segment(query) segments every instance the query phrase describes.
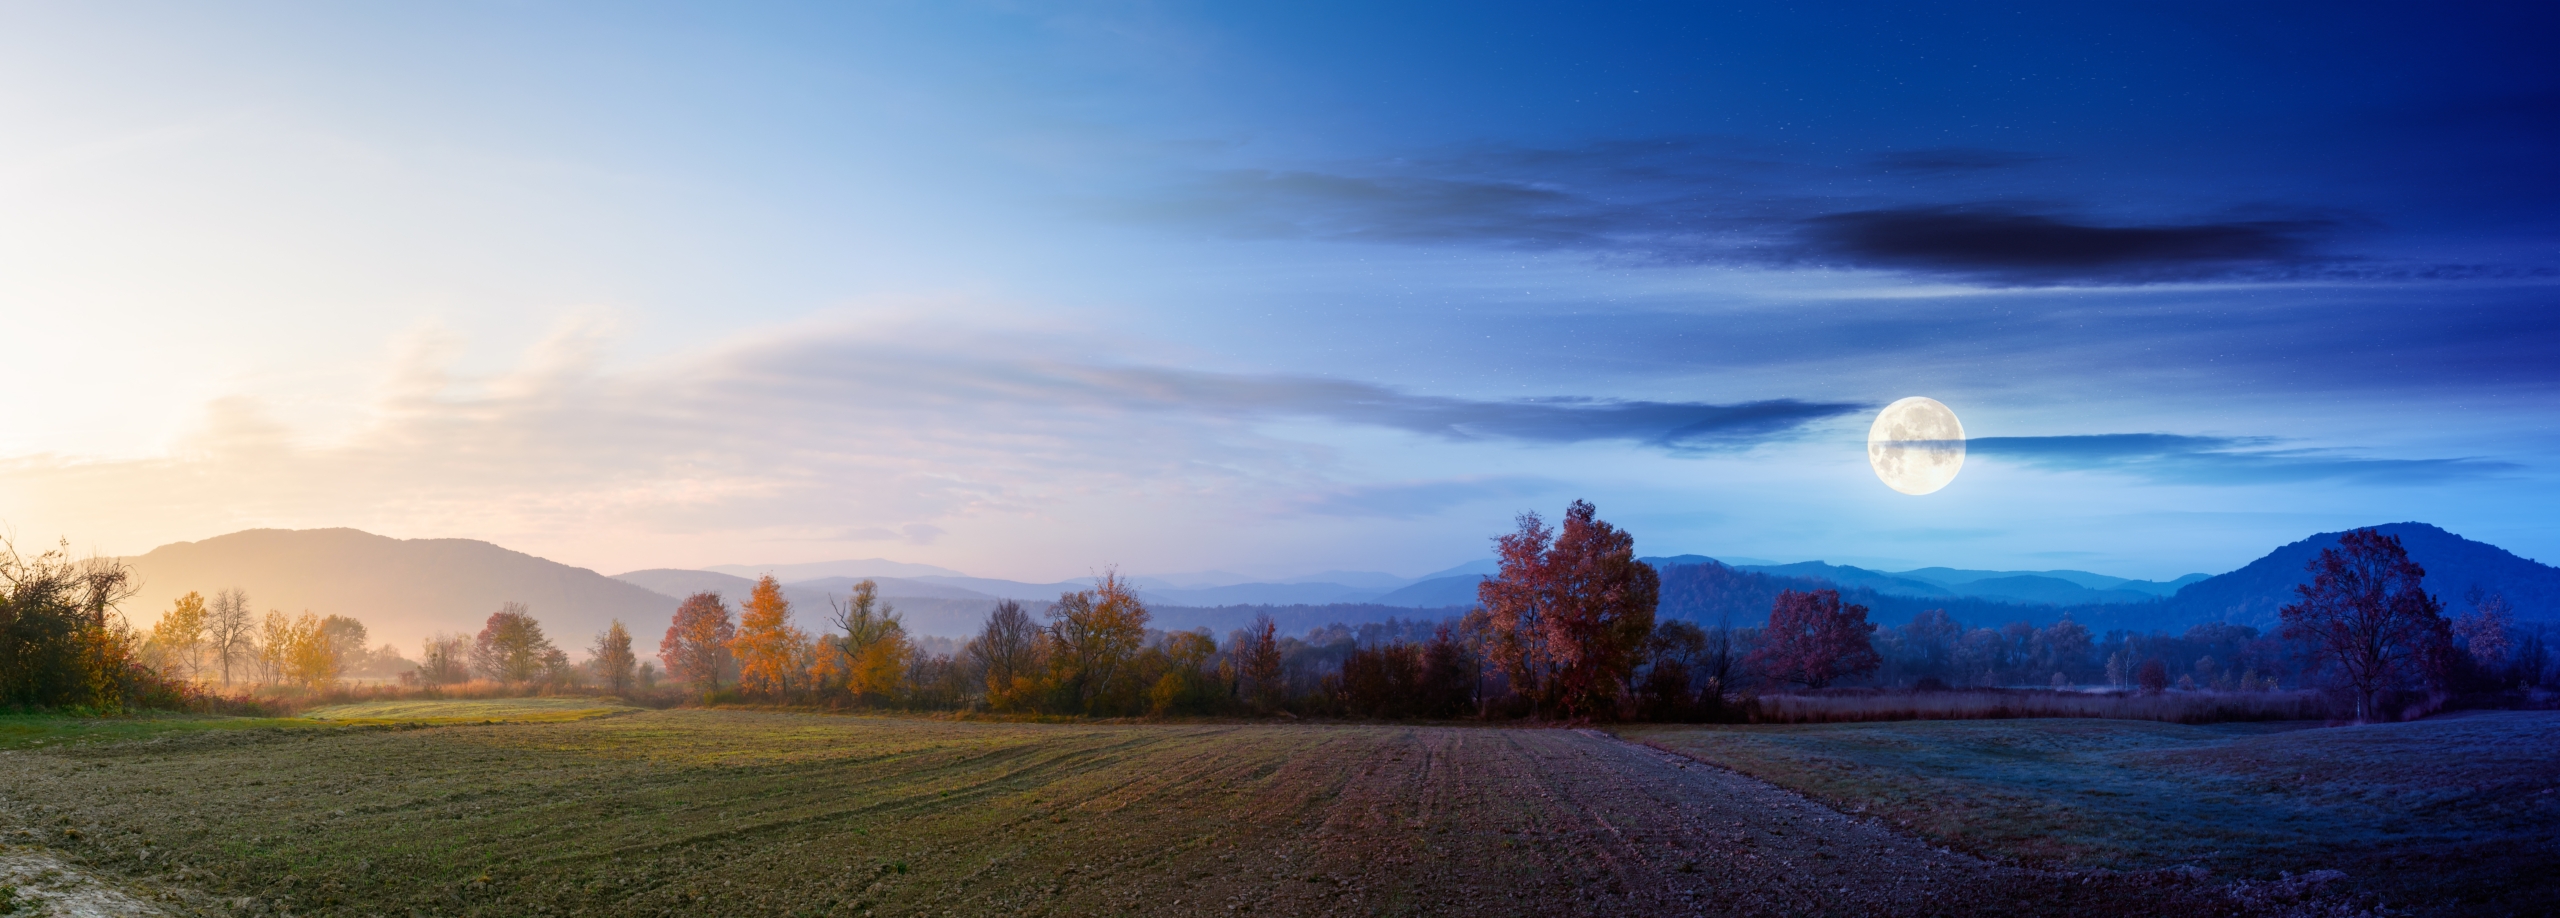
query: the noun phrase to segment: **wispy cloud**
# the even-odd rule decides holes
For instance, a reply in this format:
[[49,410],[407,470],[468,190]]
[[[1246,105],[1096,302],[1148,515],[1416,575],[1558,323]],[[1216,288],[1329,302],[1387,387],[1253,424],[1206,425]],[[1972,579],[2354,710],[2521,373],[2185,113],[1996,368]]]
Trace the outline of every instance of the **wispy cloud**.
[[1972,276],[2005,283],[2068,282],[2132,282],[2219,277],[2247,269],[2302,265],[2316,261],[2313,242],[2336,225],[2325,220],[2271,220],[2152,225],[2107,225],[1997,207],[1918,207],[1829,214],[1805,221],[1804,239],[1813,257],[1845,264]]
[[457,377],[432,361],[406,362],[360,428],[321,440],[297,439],[248,398],[212,403],[204,429],[169,456],[117,461],[29,455],[0,462],[10,482],[42,503],[137,508],[160,521],[98,521],[134,531],[216,532],[253,525],[381,525],[404,532],[631,531],[935,544],[958,519],[977,513],[1018,518],[1102,494],[1197,502],[1243,512],[1414,517],[1476,497],[1525,493],[1529,479],[1473,479],[1367,486],[1342,467],[1320,435],[1277,424],[1381,428],[1449,442],[1534,445],[1610,442],[1678,453],[1733,449],[1785,437],[1859,405],[1786,399],[1706,403],[1591,398],[1483,399],[1418,393],[1365,381],[1059,359],[1053,342],[998,340],[912,328],[836,327],[763,334],[654,366],[604,368],[591,331],[571,328],[526,356],[519,371],[480,379]]
[[1974,438],[1967,441],[1967,454],[2005,459],[2044,469],[2114,471],[2168,484],[2241,485],[2334,480],[2373,485],[2420,485],[2501,475],[2521,469],[2515,463],[2474,458],[2418,459],[2365,458],[2332,449],[2280,448],[2274,438],[2215,437],[2148,433],[2063,436]]

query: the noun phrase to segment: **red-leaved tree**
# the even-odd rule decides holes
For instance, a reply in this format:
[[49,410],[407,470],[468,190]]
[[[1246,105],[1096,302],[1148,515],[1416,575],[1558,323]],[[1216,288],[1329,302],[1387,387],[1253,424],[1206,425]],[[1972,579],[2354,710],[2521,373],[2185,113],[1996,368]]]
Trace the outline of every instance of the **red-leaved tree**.
[[1516,532],[1497,538],[1501,575],[1479,585],[1479,598],[1492,632],[1486,655],[1509,676],[1512,689],[1531,699],[1541,711],[1579,717],[1613,712],[1652,631],[1660,589],[1656,570],[1635,558],[1632,535],[1596,519],[1595,507],[1578,500],[1569,507],[1560,528],[1551,531],[1536,513],[1521,514]]
[[679,607],[658,651],[671,677],[705,692],[716,691],[732,659],[729,645],[737,636],[730,610],[717,592],[701,592],[688,597]]
[[1774,680],[1818,689],[1840,678],[1875,671],[1881,661],[1870,639],[1877,626],[1866,621],[1867,607],[1841,603],[1837,589],[1803,592],[1788,590],[1776,597],[1762,643],[1746,658],[1746,664]]
[[2357,722],[2373,719],[2383,692],[2418,682],[2440,679],[2451,655],[2451,626],[2441,613],[2441,603],[2423,589],[2424,568],[2409,559],[2398,538],[2369,528],[2342,534],[2338,547],[2326,548],[2305,566],[2314,580],[2294,587],[2301,600],[2280,610],[2286,636],[2311,642],[2320,656],[2336,665],[2338,677],[2352,694]]

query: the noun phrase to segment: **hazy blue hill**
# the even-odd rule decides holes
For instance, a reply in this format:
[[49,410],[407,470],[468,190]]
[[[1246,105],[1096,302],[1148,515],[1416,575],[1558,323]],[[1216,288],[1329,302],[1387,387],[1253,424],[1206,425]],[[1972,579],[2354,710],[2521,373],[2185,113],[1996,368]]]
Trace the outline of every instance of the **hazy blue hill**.
[[[2454,612],[2469,609],[2463,597],[2475,585],[2484,590],[2503,593],[2515,607],[2517,620],[2560,620],[2560,569],[2522,558],[2493,545],[2470,540],[2427,523],[2405,522],[2372,527],[2383,533],[2399,537],[2413,560],[2427,569],[2426,586]],[[2329,532],[2285,545],[2237,570],[2185,586],[2168,602],[2167,617],[2180,622],[2227,621],[2267,628],[2276,625],[2280,608],[2296,599],[2293,587],[2310,579],[2305,567],[2322,549],[2335,546],[2343,532]]]
[[1487,575],[1470,573],[1454,576],[1433,578],[1377,596],[1369,602],[1380,605],[1416,608],[1446,607],[1450,606],[1471,607],[1476,603],[1477,586]]
[[747,595],[756,582],[752,579],[718,572],[674,569],[649,569],[613,575],[613,579],[633,584],[671,598],[680,599],[702,592],[715,592],[733,600]]
[[752,579],[769,574],[786,583],[835,577],[888,577],[911,578],[934,576],[962,576],[960,572],[932,565],[899,562],[874,558],[790,564],[750,565],[714,565],[704,570]]
[[1742,569],[1783,577],[1816,578],[1841,587],[1863,587],[1889,594],[1911,596],[1955,596],[1956,591],[1939,584],[1913,578],[1896,576],[1856,567],[1830,564],[1818,560],[1783,565],[1746,567]]
[[2039,575],[2020,575],[1976,580],[1952,588],[1959,595],[2015,601],[2063,604],[2108,603],[2145,603],[2158,601],[2162,595],[2131,589],[2093,589],[2071,581]]
[[193,542],[173,543],[127,559],[143,588],[125,608],[136,625],[147,627],[181,594],[237,587],[246,591],[254,610],[346,615],[366,623],[376,643],[390,642],[414,658],[420,638],[441,631],[475,632],[504,601],[522,601],[563,648],[582,648],[617,617],[637,636],[663,634],[676,600],[640,586],[480,541],[460,539],[398,539],[345,528],[310,530],[249,530]]

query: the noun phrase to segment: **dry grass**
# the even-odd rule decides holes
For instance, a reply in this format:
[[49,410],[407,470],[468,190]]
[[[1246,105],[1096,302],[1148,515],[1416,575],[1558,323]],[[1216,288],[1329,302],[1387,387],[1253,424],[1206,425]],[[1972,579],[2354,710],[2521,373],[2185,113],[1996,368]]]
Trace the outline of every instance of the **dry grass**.
[[2032,689],[1980,688],[1944,691],[1830,690],[1816,693],[1759,695],[1753,722],[1779,724],[1847,723],[1883,721],[2045,718],[2099,718],[2197,724],[2242,721],[2322,720],[2328,712],[2318,694],[2309,692],[2166,692],[2155,694],[2120,692],[2095,693]]

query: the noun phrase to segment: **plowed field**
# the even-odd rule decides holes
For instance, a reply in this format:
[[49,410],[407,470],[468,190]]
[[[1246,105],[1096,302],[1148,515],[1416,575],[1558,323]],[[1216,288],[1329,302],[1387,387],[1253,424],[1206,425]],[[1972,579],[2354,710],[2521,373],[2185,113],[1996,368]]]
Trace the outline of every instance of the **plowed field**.
[[2232,900],[2217,887],[2154,875],[2071,875],[1990,865],[1840,814],[1759,781],[1598,734],[1563,730],[1372,726],[1013,725],[715,711],[664,711],[562,723],[222,731],[0,753],[0,830],[93,872],[159,891],[178,913],[565,915],[1762,915],[2231,914]]

